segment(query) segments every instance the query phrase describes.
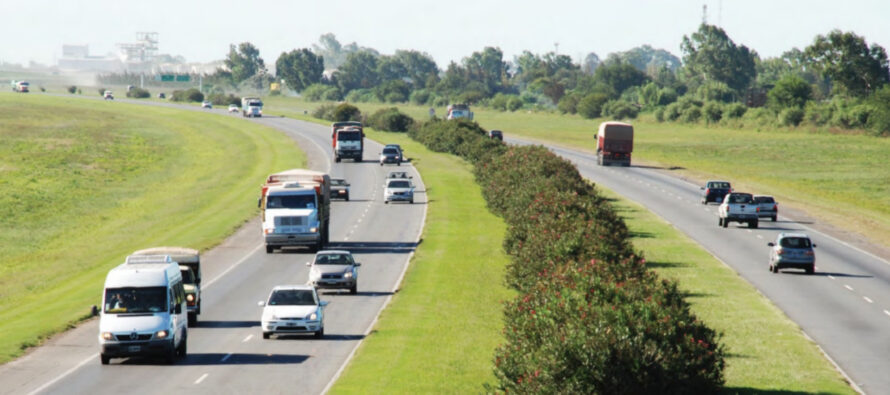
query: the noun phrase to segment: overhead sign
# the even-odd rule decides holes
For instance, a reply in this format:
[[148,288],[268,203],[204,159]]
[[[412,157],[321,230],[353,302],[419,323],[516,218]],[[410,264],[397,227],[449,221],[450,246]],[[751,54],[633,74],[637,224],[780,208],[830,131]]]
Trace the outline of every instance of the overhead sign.
[[190,81],[190,76],[188,75],[176,75],[176,81],[181,82],[185,82]]
[[188,75],[161,74],[160,74],[155,76],[155,81],[171,82],[175,81],[180,82],[186,82],[190,81],[190,76]]

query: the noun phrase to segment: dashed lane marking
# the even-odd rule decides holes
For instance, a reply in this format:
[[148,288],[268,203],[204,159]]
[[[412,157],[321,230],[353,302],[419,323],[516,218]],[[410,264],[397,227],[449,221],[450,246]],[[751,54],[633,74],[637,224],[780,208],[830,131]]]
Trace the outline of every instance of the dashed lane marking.
[[246,342],[250,340],[253,336],[252,334],[250,335],[248,335],[244,340],[243,338],[242,342]]
[[854,290],[851,286],[845,284],[844,287],[851,291],[855,291]]
[[205,373],[197,379],[194,383],[195,385],[200,384],[203,380],[207,378],[209,374],[207,373]]
[[870,298],[863,296],[863,298],[866,302],[870,303],[874,303]]

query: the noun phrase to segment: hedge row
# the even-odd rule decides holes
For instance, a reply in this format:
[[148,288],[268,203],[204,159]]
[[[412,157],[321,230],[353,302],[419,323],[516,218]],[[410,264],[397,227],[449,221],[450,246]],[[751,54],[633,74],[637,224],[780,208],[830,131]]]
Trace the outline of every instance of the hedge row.
[[494,360],[499,392],[546,393],[717,393],[723,385],[724,351],[718,340],[721,336],[697,320],[673,282],[660,279],[646,267],[645,260],[633,250],[626,225],[606,200],[597,194],[595,187],[581,177],[574,165],[540,146],[508,146],[485,137],[485,131],[473,122],[432,120],[408,133],[432,150],[459,155],[474,164],[475,174],[490,209],[504,218],[509,228],[503,246],[511,258],[505,281],[520,293],[505,305],[505,343],[496,350]]

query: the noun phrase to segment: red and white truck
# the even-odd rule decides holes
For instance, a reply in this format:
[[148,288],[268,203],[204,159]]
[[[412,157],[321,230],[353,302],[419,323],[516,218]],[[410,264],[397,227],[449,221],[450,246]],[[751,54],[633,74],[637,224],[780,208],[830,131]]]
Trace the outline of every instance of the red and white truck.
[[364,140],[363,126],[361,122],[349,121],[347,122],[337,122],[332,124],[332,145],[335,162],[339,162],[344,158],[352,159],[357,162],[361,162],[363,157],[363,138]]
[[292,169],[269,175],[264,183],[258,204],[262,211],[262,229],[267,253],[272,253],[276,249],[289,246],[306,246],[315,251],[321,250],[329,242],[330,220],[330,192],[331,180],[328,174],[304,169]]
[[620,122],[611,121],[601,123],[597,135],[597,163],[602,166],[609,165],[615,163],[625,166],[630,166],[631,162],[631,154],[633,150],[633,139],[634,133],[633,126],[629,124]]
[[474,114],[470,110],[469,105],[465,104],[450,104],[447,108],[445,119],[449,120],[461,118],[466,118],[472,121]]
[[14,92],[25,93],[29,92],[29,83],[26,81],[12,81],[12,89]]

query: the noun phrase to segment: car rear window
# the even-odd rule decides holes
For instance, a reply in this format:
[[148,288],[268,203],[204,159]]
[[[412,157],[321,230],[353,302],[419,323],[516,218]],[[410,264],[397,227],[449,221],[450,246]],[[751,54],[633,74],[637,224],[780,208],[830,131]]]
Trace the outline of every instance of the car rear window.
[[786,237],[781,240],[780,245],[786,248],[810,248],[811,244],[810,239],[806,238],[798,237]]
[[758,196],[753,198],[756,203],[774,203],[774,199],[772,197],[766,196]]
[[730,203],[751,203],[752,199],[751,195],[743,194],[733,194],[730,198]]
[[726,189],[730,189],[730,184],[726,182],[712,182],[708,184],[708,188]]

